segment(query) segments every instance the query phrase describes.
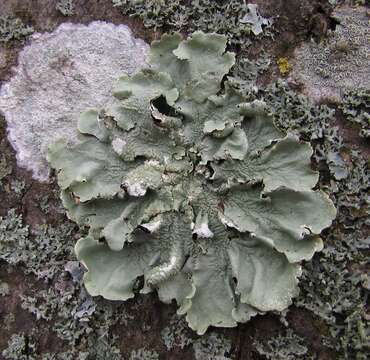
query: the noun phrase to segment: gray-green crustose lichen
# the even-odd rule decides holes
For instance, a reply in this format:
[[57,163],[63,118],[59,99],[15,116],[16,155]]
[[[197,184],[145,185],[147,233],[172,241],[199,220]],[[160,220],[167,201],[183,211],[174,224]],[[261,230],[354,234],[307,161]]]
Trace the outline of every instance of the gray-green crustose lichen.
[[138,288],[138,278],[144,278],[140,293],[147,293],[156,289],[161,300],[167,303],[175,299],[179,306],[178,314],[185,314],[191,328],[202,334],[211,326],[235,327],[238,322],[245,322],[258,313],[287,308],[298,291],[297,286],[301,260],[308,260],[322,248],[321,230],[329,226],[336,212],[331,200],[322,191],[312,191],[319,177],[310,167],[311,146],[292,135],[286,135],[276,128],[263,102],[258,100],[248,103],[230,81],[224,79],[235,62],[233,53],[225,52],[226,38],[220,35],[196,32],[185,41],[177,34],[163,36],[152,44],[148,60],[152,68],[142,70],[133,76],[123,76],[117,81],[114,91],[116,103],[103,110],[87,110],[79,120],[80,143],[69,148],[62,139],[49,148],[48,160],[57,171],[62,200],[70,218],[90,232],[76,244],[76,255],[86,267],[85,284],[89,293],[114,300],[124,300],[133,297]]

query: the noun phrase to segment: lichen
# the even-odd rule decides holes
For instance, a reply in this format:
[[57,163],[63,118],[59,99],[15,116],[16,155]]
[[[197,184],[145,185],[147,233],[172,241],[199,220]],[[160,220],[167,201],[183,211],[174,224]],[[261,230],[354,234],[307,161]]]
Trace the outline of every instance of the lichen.
[[13,265],[19,264],[23,264],[26,273],[32,273],[41,279],[52,279],[68,258],[72,259],[73,247],[73,243],[68,243],[67,239],[71,236],[74,226],[69,223],[57,228],[45,225],[36,226],[31,237],[28,225],[23,225],[22,215],[17,215],[14,209],[8,211],[7,217],[0,217],[0,259],[4,260]]
[[259,354],[264,356],[268,359],[277,360],[293,360],[300,359],[304,360],[313,359],[313,357],[311,357],[307,354],[308,350],[302,338],[295,334],[292,330],[288,329],[285,334],[280,334],[263,342],[255,342],[254,345]]
[[[121,73],[131,74],[143,65],[148,46],[145,42],[134,37],[130,29],[124,25],[116,25],[99,21],[94,21],[87,25],[67,23],[62,24],[52,32],[34,34],[29,43],[19,53],[17,64],[10,80],[2,84],[0,91],[0,107],[7,124],[7,138],[16,151],[18,165],[32,171],[35,179],[43,181],[48,181],[49,169],[45,158],[48,145],[61,136],[67,136],[70,143],[76,142],[75,128],[79,114],[87,108],[101,106],[111,100],[110,93],[113,80]],[[0,161],[4,158],[0,150]]]
[[278,58],[277,63],[279,71],[282,76],[286,76],[291,70],[291,66],[288,59],[284,57],[280,57],[282,58]]
[[345,5],[334,10],[333,17],[337,23],[334,30],[330,30],[328,36],[324,40],[319,43],[312,41],[302,44],[302,46],[296,49],[292,76],[296,81],[300,82],[304,85],[306,94],[317,101],[327,100],[340,103],[343,91],[354,90],[358,88],[369,88],[370,84],[368,73],[368,69],[370,65],[369,57],[370,49],[368,40],[369,36],[368,16],[366,7],[350,7]]
[[222,360],[233,359],[230,355],[231,351],[231,341],[221,334],[214,333],[210,333],[196,340],[193,344],[194,356],[195,360],[211,360],[215,359]]
[[37,360],[36,347],[32,340],[27,336],[23,332],[18,334],[13,334],[8,342],[7,349],[3,350],[2,355],[5,359],[12,360]]
[[168,351],[176,347],[183,349],[188,346],[192,343],[192,338],[189,330],[183,317],[180,317],[176,315],[171,318],[169,325],[164,328],[161,332],[161,336],[164,344]]
[[0,43],[7,43],[13,40],[20,40],[26,37],[34,32],[33,26],[25,25],[21,19],[9,16],[0,16]]
[[[323,254],[312,263],[305,266],[301,285],[302,293],[301,297],[297,300],[297,304],[312,311],[327,324],[328,334],[324,337],[326,345],[338,351],[341,359],[348,359],[357,354],[356,359],[365,359],[369,346],[370,335],[368,315],[366,309],[366,303],[369,291],[362,286],[363,276],[361,269],[366,263],[366,257],[359,250],[368,247],[369,242],[359,240],[357,244],[353,244],[352,237],[361,239],[361,234],[355,233],[344,239],[336,236],[331,238]],[[351,270],[348,265],[356,263],[356,270]]]
[[[320,171],[320,186],[332,194],[338,208],[338,222],[341,226],[334,226],[324,236],[325,247],[331,249],[315,255],[314,260],[303,267],[303,279],[301,279],[301,295],[295,304],[313,312],[314,320],[318,327],[317,339],[324,337],[324,343],[338,352],[332,356],[339,359],[367,359],[366,333],[369,329],[367,308],[363,304],[368,299],[369,281],[363,265],[363,253],[368,245],[364,228],[368,222],[368,203],[366,199],[369,189],[368,166],[367,159],[357,151],[346,147],[338,129],[335,125],[336,119],[334,111],[325,106],[314,105],[306,98],[281,83],[266,88],[250,89],[255,85],[256,73],[264,70],[264,59],[258,58],[250,67],[247,58],[239,56],[237,63],[244,62],[246,66],[234,67],[234,76],[241,76],[245,81],[240,84],[241,89],[251,91],[248,95],[250,99],[261,98],[271,107],[275,122],[280,128],[293,132],[306,141],[310,141],[314,146],[313,162]],[[79,290],[75,292],[67,291],[66,299],[61,301],[58,307],[60,292],[53,294],[43,293],[41,297],[31,293],[30,296],[38,299],[38,305],[52,302],[57,310],[49,315],[52,319],[48,324],[58,323],[58,337],[72,340],[63,342],[63,352],[38,354],[36,359],[49,360],[84,360],[91,358],[102,360],[108,358],[117,351],[117,343],[125,348],[125,330],[118,343],[109,329],[122,329],[122,321],[128,321],[129,331],[137,331],[133,326],[137,321],[130,323],[132,316],[119,319],[124,310],[121,305],[116,311],[106,311],[109,303],[99,306],[92,315],[87,316],[89,327],[89,336],[78,330],[85,324],[74,319],[74,323],[78,327],[70,326],[71,313],[80,294]],[[174,339],[170,336],[175,332],[176,322],[163,337],[175,346],[175,356],[179,356],[176,347],[187,341],[189,333]],[[44,341],[45,330],[50,328],[43,322],[38,322],[32,325],[42,330],[35,337],[24,335],[33,343]],[[10,331],[14,331],[15,318],[12,312],[2,318],[4,327]],[[223,21],[230,21],[229,26],[234,27],[233,17],[215,16],[209,26],[215,28]],[[48,196],[44,196],[40,207],[50,215],[54,210],[53,206],[47,205]],[[184,29],[198,26],[185,16],[182,16]],[[282,343],[289,342],[290,335],[282,331],[279,335]],[[268,350],[275,359],[280,352],[279,347],[273,347]],[[197,20],[203,26],[210,18],[203,13],[203,17]],[[78,283],[78,268],[69,268]],[[64,259],[57,253],[52,253],[51,261]],[[56,278],[63,277],[63,265],[61,261],[59,268],[61,272],[56,274]],[[252,332],[262,324],[257,321],[252,324]],[[31,268],[32,261],[17,267],[21,272],[28,263]],[[49,282],[48,286],[58,288],[62,284]],[[179,328],[188,331],[182,318]],[[220,2],[211,1],[208,6],[219,6]],[[11,159],[7,157],[6,163],[11,172]],[[160,352],[160,357],[170,357],[174,355]],[[226,339],[233,337],[234,332],[226,332]],[[245,36],[242,41],[250,45],[250,38]],[[308,346],[310,334],[305,345],[312,351],[312,342]],[[95,318],[101,310],[104,314],[103,318]],[[26,281],[33,279],[28,274]],[[131,356],[129,351],[124,358]],[[33,252],[29,255],[35,256],[37,252]],[[6,187],[10,189],[6,180]],[[246,81],[249,76],[252,80]],[[314,356],[320,357],[321,353]],[[28,359],[32,359],[31,353]]]
[[64,16],[73,16],[74,14],[75,7],[73,1],[74,0],[59,0],[56,5],[56,9]]
[[253,35],[258,35],[262,33],[264,28],[267,27],[271,26],[272,22],[270,19],[267,19],[260,15],[257,9],[257,4],[247,4],[247,12],[244,16],[240,21],[241,23],[250,24],[251,26],[251,31],[255,34]]
[[7,217],[0,217],[0,258],[6,261],[11,264],[16,264],[27,258],[28,253],[25,254],[19,249],[27,247],[28,237],[29,231],[27,226],[23,226],[22,217],[21,215],[17,215],[14,209],[8,211]]
[[10,184],[11,192],[12,190],[15,194],[20,195],[23,193],[26,187],[26,185],[25,181],[21,180],[20,180],[15,179],[11,180]]
[[335,215],[335,209],[327,195],[321,191],[313,191],[319,176],[310,167],[311,146],[292,135],[281,132],[276,128],[263,101],[246,102],[241,93],[229,82],[223,79],[234,63],[234,54],[225,51],[226,38],[220,35],[197,32],[184,41],[178,34],[166,35],[152,44],[149,58],[152,68],[118,79],[113,93],[120,102],[102,111],[89,110],[81,116],[78,126],[81,142],[71,148],[61,140],[50,147],[48,159],[57,172],[62,199],[70,219],[89,229],[89,233],[76,244],[77,257],[89,269],[84,278],[88,293],[114,300],[126,300],[133,297],[137,278],[144,276],[143,293],[157,290],[160,299],[166,303],[175,299],[191,328],[202,335],[210,325],[232,327],[239,322],[245,322],[258,313],[286,308],[297,294],[297,284],[300,273],[299,261],[310,259],[315,252],[322,249],[321,230],[329,226]]
[[[42,354],[35,353],[34,349],[39,339],[40,334],[28,335],[14,335],[6,352],[9,359],[28,359],[85,359],[89,357],[102,360],[108,357],[117,360],[122,359],[114,337],[109,335],[112,324],[122,324],[133,318],[122,309],[116,312],[109,304],[98,305],[86,293],[81,287],[82,270],[76,261],[65,262],[74,259],[72,252],[73,248],[72,237],[74,225],[67,222],[58,226],[38,226],[31,228],[24,224],[22,216],[17,214],[15,210],[10,210],[6,216],[0,218],[0,259],[7,261],[9,265],[17,265],[17,269],[29,275],[28,279],[32,279],[31,273],[48,283],[48,290],[43,290],[32,282],[27,293],[20,296],[21,307],[35,316],[35,320],[40,321],[46,320],[52,322],[51,330],[62,340],[68,343],[66,352]],[[4,326],[9,330],[14,327],[15,319],[14,314],[10,313],[3,317]],[[32,349],[24,356],[23,341],[32,343]],[[5,297],[12,293],[12,286],[8,291],[5,285],[1,292]],[[69,273],[72,280],[67,281]]]
[[141,349],[133,350],[131,353],[129,360],[159,360],[159,356],[157,352],[149,350],[143,349],[145,348],[139,348]]
[[71,354],[75,356],[79,354],[86,356],[86,358],[103,359],[109,358],[116,360],[121,360],[122,358],[119,348],[116,346],[117,340],[111,331],[112,325],[125,323],[128,318],[125,312],[121,309],[115,309],[109,304],[94,301],[81,286],[80,280],[73,285],[70,281],[65,284],[57,284],[47,290],[35,291],[26,296],[22,296],[22,308],[28,311],[35,316],[36,320],[44,320],[48,321],[53,320],[53,324],[52,329],[56,334],[58,338],[64,341],[69,345]]
[[182,31],[189,33],[199,30],[206,32],[215,32],[223,34],[229,38],[231,43],[245,48],[252,42],[247,38],[252,33],[256,36],[260,36],[263,30],[267,33],[266,28],[271,26],[272,21],[263,17],[259,12],[256,4],[247,4],[243,1],[235,0],[228,1],[196,0],[187,1],[181,0],[112,0],[113,4],[120,9],[123,14],[140,18],[145,27],[155,30],[164,29],[178,31]]
[[359,128],[359,135],[364,138],[370,138],[370,89],[355,89],[357,90],[346,91],[344,94],[343,99],[339,107],[342,111],[347,121],[357,125]]
[[258,89],[257,85],[256,87],[258,77],[266,72],[270,66],[271,62],[270,57],[266,54],[260,54],[262,55],[255,60],[251,60],[246,57],[242,56],[236,58],[236,62],[233,68],[233,77],[238,85],[240,90],[244,94],[246,94],[253,91]]
[[4,328],[8,331],[10,331],[12,326],[15,322],[15,315],[12,313],[7,313],[3,318],[3,324]]
[[[306,263],[303,267],[303,276],[300,284],[301,292],[296,304],[313,312],[328,330],[324,343],[337,351],[338,358],[343,359],[353,358],[355,353],[358,359],[365,359],[368,350],[369,334],[369,323],[366,305],[369,290],[366,286],[366,253],[369,243],[367,235],[367,229],[369,225],[369,204],[368,193],[370,189],[370,179],[367,159],[357,150],[348,148],[341,137],[339,128],[335,124],[335,111],[324,105],[316,105],[309,99],[293,91],[284,83],[280,81],[263,90],[260,94],[272,110],[275,122],[281,129],[292,131],[304,139],[315,142],[313,158],[321,172],[320,185],[331,192],[338,211],[336,223],[326,237],[326,246],[323,251],[315,256],[312,262]],[[345,102],[340,107],[345,107],[349,105]],[[356,110],[363,109],[361,105]]]

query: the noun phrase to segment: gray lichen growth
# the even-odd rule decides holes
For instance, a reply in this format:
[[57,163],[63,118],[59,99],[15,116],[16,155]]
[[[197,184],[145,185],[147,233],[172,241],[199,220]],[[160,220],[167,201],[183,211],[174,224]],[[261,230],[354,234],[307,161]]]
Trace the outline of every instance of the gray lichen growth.
[[13,334],[10,339],[8,343],[8,347],[2,352],[2,356],[6,359],[11,360],[36,360],[37,358],[36,351],[36,347],[32,340],[24,334],[20,333],[21,334]]
[[112,0],[113,4],[121,10],[123,14],[140,18],[143,22],[144,26],[156,30],[166,27],[172,30],[190,33],[199,30],[206,32],[215,32],[227,36],[232,44],[239,45],[246,48],[251,42],[247,37],[252,33],[256,36],[261,34],[264,29],[271,26],[272,21],[263,17],[258,11],[257,5],[253,4],[246,4],[246,2],[237,0],[224,1],[204,0],[192,0],[188,1],[180,0]]
[[144,275],[143,293],[157,290],[160,299],[167,303],[175,299],[180,307],[178,313],[185,314],[191,328],[202,335],[210,325],[231,327],[248,320],[259,312],[285,309],[296,295],[301,260],[308,260],[322,248],[321,230],[329,226],[337,213],[326,193],[312,190],[319,178],[310,166],[311,147],[294,136],[285,134],[276,128],[263,101],[247,102],[231,82],[222,79],[234,64],[234,54],[225,51],[226,38],[220,35],[197,32],[184,41],[178,34],[166,35],[152,44],[149,59],[152,68],[143,70],[130,77],[125,75],[116,82],[114,94],[120,102],[101,111],[88,110],[79,120],[80,143],[72,147],[60,140],[50,147],[48,159],[57,172],[64,205],[70,218],[83,227],[89,228],[89,235],[77,241],[76,252],[79,259],[86,267],[85,285],[90,294],[114,300],[125,300],[133,297],[137,278]]
[[364,138],[370,138],[370,89],[355,89],[357,90],[348,91],[344,93],[343,100],[340,107],[346,119],[356,125],[360,128],[359,135]]
[[257,5],[255,4],[247,4],[247,8],[248,10],[246,14],[240,21],[242,23],[251,25],[251,31],[256,35],[260,35],[263,31],[263,27],[267,27],[271,25],[272,21],[268,19],[267,19],[260,15],[257,9]]
[[268,55],[263,54],[255,60],[251,60],[246,57],[237,57],[235,66],[233,68],[233,76],[239,84],[240,90],[244,93],[254,92],[257,88],[256,84],[258,76],[262,74],[267,71],[271,64],[271,60]]
[[[368,163],[359,152],[345,148],[335,125],[335,117],[332,110],[324,106],[315,105],[286,86],[277,85],[262,89],[258,93],[273,109],[273,116],[280,128],[292,130],[303,139],[316,145],[313,158],[321,174],[320,186],[331,192],[338,207],[338,221],[342,226],[331,227],[329,239],[325,241],[326,247],[330,247],[330,257],[326,252],[317,254],[314,261],[304,266],[301,288],[302,295],[297,303],[315,313],[315,324],[319,324],[317,337],[325,333],[325,344],[338,351],[333,356],[339,359],[366,359],[368,355],[368,348],[365,335],[369,328],[367,306],[369,283],[361,257],[357,254],[365,251],[369,244],[365,239],[367,234],[362,231],[352,233],[354,229],[361,229],[368,218],[366,197],[369,190]],[[106,333],[107,329],[116,329],[120,312],[108,312],[102,321],[95,319],[96,312],[88,318],[89,336],[80,331],[83,321],[74,326],[70,326],[71,310],[67,297],[71,297],[74,301],[79,298],[79,291],[73,294],[69,292],[58,308],[59,297],[45,294],[41,297],[40,302],[47,303],[52,302],[56,312],[51,315],[52,323],[56,320],[61,331],[57,335],[72,340],[65,343],[66,352],[40,355],[36,359],[48,360],[55,359],[65,360],[94,358],[99,359],[114,358],[110,351],[117,343],[112,336],[101,341],[101,332]],[[14,323],[14,315],[10,314],[4,318],[4,328]],[[355,256],[353,251],[347,252],[347,247],[352,248],[355,243],[359,247]],[[233,22],[233,17],[220,17],[220,20]],[[216,16],[211,27],[217,27],[219,23]],[[209,20],[204,16],[200,21],[203,26]],[[40,332],[38,341],[42,342],[44,332]],[[249,82],[245,81],[243,85],[250,89]],[[235,75],[241,75],[239,69],[235,69]],[[338,290],[336,283],[343,284],[345,280],[345,287],[340,285]],[[336,239],[331,239],[331,232],[335,233]],[[260,324],[257,320],[254,324],[258,329]],[[221,3],[212,1],[209,6]],[[243,77],[248,76],[248,66]],[[11,171],[9,158],[6,163]],[[77,337],[79,346],[74,345]],[[185,23],[190,20],[186,18],[184,27],[189,26]],[[326,278],[331,285],[326,285]],[[130,331],[135,331],[130,324]],[[255,63],[252,69],[255,73]],[[105,303],[103,310],[109,304]],[[340,303],[345,305],[334,306]],[[348,231],[350,236],[345,236]],[[163,357],[172,356],[167,354]]]
[[64,23],[51,33],[34,34],[29,44],[20,52],[13,76],[9,81],[3,84],[0,90],[0,107],[6,119],[7,125],[8,139],[17,153],[18,165],[32,171],[35,178],[42,181],[48,180],[49,170],[45,157],[48,145],[61,136],[66,136],[70,143],[77,142],[75,128],[79,114],[87,108],[106,105],[111,99],[110,95],[112,83],[118,74],[123,73],[131,74],[143,65],[147,47],[144,41],[135,39],[127,26],[96,21],[87,25]]
[[[366,306],[369,291],[361,285],[365,279],[360,267],[366,267],[367,259],[361,250],[369,247],[369,241],[360,240],[356,245],[354,239],[361,239],[361,234],[355,232],[350,236],[344,239],[333,237],[328,244],[321,257],[311,264],[307,264],[304,269],[302,283],[302,296],[297,300],[297,304],[312,311],[327,324],[329,332],[325,339],[326,345],[336,350],[341,355],[340,359],[349,359],[355,352],[357,355],[356,359],[366,359],[366,354],[369,348],[370,334],[370,324]],[[350,270],[348,265],[355,262],[356,270]]]
[[226,337],[221,334],[214,333],[210,333],[197,340],[193,343],[194,356],[195,360],[212,360],[216,359],[218,360],[222,360],[233,359],[229,355],[231,351],[231,342]]
[[74,5],[73,0],[59,0],[56,5],[56,8],[62,15],[67,16],[73,16],[74,14]]
[[[366,269],[367,263],[366,250],[369,246],[368,231],[370,211],[369,206],[370,177],[367,159],[354,149],[349,149],[345,146],[338,127],[335,124],[335,114],[333,110],[324,105],[315,105],[307,98],[294,92],[285,83],[279,82],[262,91],[264,98],[273,111],[275,121],[281,129],[293,131],[305,139],[310,139],[316,142],[313,158],[325,175],[320,178],[320,186],[326,188],[333,194],[338,213],[336,223],[326,240],[326,247],[323,252],[317,254],[312,262],[306,263],[303,269],[303,277],[300,283],[301,294],[296,303],[313,312],[321,321],[326,333],[325,344],[338,352],[340,359],[356,358],[361,359],[367,358],[370,326],[366,302],[370,292],[366,286],[367,280]],[[340,106],[347,107],[345,102]],[[356,111],[363,109],[361,105]]]
[[[115,337],[110,335],[110,327],[113,323],[118,324],[126,323],[131,318],[121,309],[117,314],[110,304],[98,305],[81,287],[82,270],[77,262],[65,262],[74,259],[72,252],[73,248],[72,237],[73,224],[67,223],[54,228],[50,226],[39,226],[31,230],[27,225],[23,225],[22,215],[17,215],[13,209],[4,217],[0,217],[0,259],[7,261],[11,265],[17,265],[17,269],[23,269],[24,273],[35,275],[49,284],[48,290],[40,290],[36,285],[29,288],[28,295],[21,295],[21,307],[35,316],[36,320],[44,320],[52,322],[52,329],[57,336],[68,344],[69,348],[66,352],[54,354],[43,354],[43,359],[85,359],[90,358],[102,360],[108,358],[116,360],[122,360],[121,352],[115,345]],[[22,359],[23,349],[23,340],[31,344],[31,336],[22,334],[22,336],[15,336],[6,351],[10,359]],[[40,359],[41,355],[34,356],[34,350],[26,352],[25,359]],[[4,319],[4,326],[10,326],[15,317],[9,316]],[[66,281],[66,272],[70,273],[71,281]]]
[[13,265],[20,264],[25,265],[25,273],[32,273],[41,279],[51,279],[62,267],[66,259],[71,258],[73,250],[73,244],[67,240],[71,237],[73,229],[73,225],[69,223],[57,228],[45,225],[36,226],[31,237],[28,225],[23,225],[22,216],[16,214],[15,209],[9,211],[6,217],[0,217],[0,258]]
[[86,292],[80,285],[80,281],[73,285],[70,283],[63,287],[60,284],[47,290],[37,291],[30,295],[22,297],[22,308],[29,311],[38,320],[53,321],[52,329],[60,339],[69,344],[71,355],[75,356],[79,355],[83,358],[122,360],[122,356],[119,349],[116,345],[117,341],[116,337],[111,333],[110,327],[114,324],[121,324],[125,322],[126,318],[125,312],[114,308],[108,304],[96,303]]
[[25,181],[13,179],[10,183],[11,192],[12,191],[19,195],[23,193],[25,189],[26,185]]
[[354,90],[360,88],[370,88],[370,79],[368,71],[370,64],[370,48],[369,41],[370,33],[368,22],[367,7],[354,7],[344,6],[335,10],[333,15],[338,22],[335,29],[329,33],[328,37],[319,43],[312,41],[304,44],[296,50],[296,59],[294,64],[292,77],[304,84],[306,93],[312,98],[318,101],[324,99],[339,102],[345,90]]
[[16,253],[18,249],[25,248],[27,247],[28,237],[29,231],[27,226],[23,226],[22,216],[16,214],[14,209],[9,211],[6,217],[0,217],[0,258],[6,261],[11,264],[15,264],[23,260],[23,252]]
[[34,32],[34,30],[32,26],[25,25],[20,18],[16,18],[8,16],[0,16],[0,43],[6,43],[12,40],[20,40],[26,37]]
[[183,317],[179,317],[175,314],[170,321],[170,324],[163,329],[161,333],[162,340],[168,351],[169,351],[176,347],[183,349],[191,344],[192,340],[189,328],[187,327],[186,322]]
[[147,350],[143,348],[135,350],[134,349],[131,353],[129,360],[159,360],[159,356],[157,352],[149,350]]
[[286,334],[279,334],[278,336],[268,339],[264,342],[255,342],[254,345],[260,355],[264,355],[267,359],[276,360],[294,360],[298,359],[305,360],[314,359],[307,354],[308,350],[302,338],[295,334],[292,330],[288,329]]

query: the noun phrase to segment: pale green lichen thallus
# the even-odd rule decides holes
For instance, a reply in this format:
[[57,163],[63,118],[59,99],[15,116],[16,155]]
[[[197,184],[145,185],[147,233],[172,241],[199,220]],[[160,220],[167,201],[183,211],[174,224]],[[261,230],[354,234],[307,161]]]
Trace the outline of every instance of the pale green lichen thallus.
[[285,309],[298,293],[299,261],[311,259],[315,252],[322,249],[321,231],[329,226],[337,213],[329,197],[321,190],[313,190],[318,180],[318,174],[310,168],[311,145],[290,134],[284,134],[276,128],[262,101],[247,102],[227,76],[235,61],[235,54],[225,51],[227,39],[222,35],[197,32],[184,41],[179,34],[166,35],[152,44],[149,56],[150,69],[144,69],[132,76],[123,76],[114,84],[114,104],[105,109],[87,110],[79,120],[80,143],[70,147],[62,139],[49,148],[48,160],[57,173],[62,199],[69,218],[88,230],[88,235],[76,243],[77,258],[88,268],[83,281],[89,293],[114,300],[125,300],[133,297],[137,287],[137,277],[144,277],[141,293],[156,290],[160,299],[167,303],[175,299],[191,328],[201,335],[211,326],[233,327],[259,313]]

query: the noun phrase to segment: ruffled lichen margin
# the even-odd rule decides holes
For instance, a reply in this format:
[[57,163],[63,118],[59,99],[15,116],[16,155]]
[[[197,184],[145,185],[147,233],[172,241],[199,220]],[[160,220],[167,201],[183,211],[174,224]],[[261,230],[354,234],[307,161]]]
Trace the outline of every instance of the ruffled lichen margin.
[[75,247],[78,259],[89,269],[84,278],[88,293],[114,300],[125,300],[133,297],[137,292],[146,293],[157,290],[159,298],[166,304],[175,299],[179,307],[178,313],[185,314],[190,327],[202,335],[209,326],[233,327],[259,313],[285,309],[298,293],[299,261],[311,259],[314,253],[322,249],[321,231],[330,225],[337,212],[327,194],[314,189],[319,177],[310,167],[311,146],[292,135],[284,134],[276,128],[262,101],[247,102],[226,76],[234,63],[234,53],[225,52],[227,39],[221,35],[196,32],[185,41],[179,34],[166,35],[152,43],[148,61],[151,67],[140,71],[133,76],[123,76],[116,82],[113,94],[117,102],[105,109],[91,109],[82,114],[78,126],[81,142],[70,148],[62,139],[49,148],[48,160],[57,173],[62,199],[69,218],[88,230],[88,235],[78,241]]

